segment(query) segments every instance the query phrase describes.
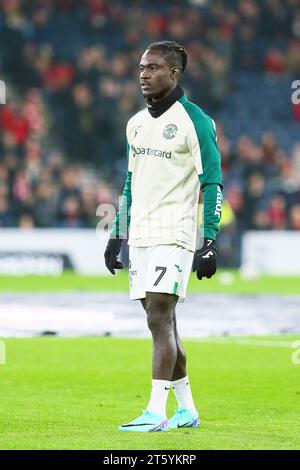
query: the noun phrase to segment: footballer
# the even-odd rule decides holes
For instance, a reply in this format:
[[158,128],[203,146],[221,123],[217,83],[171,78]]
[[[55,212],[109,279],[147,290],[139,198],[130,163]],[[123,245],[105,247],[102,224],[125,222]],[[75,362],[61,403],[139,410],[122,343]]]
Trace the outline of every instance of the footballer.
[[[176,326],[176,303],[184,301],[191,270],[197,274],[198,279],[214,276],[217,266],[217,251],[215,242],[221,216],[222,192],[221,158],[217,143],[215,122],[195,104],[188,100],[178,82],[186,67],[187,55],[184,47],[170,40],[151,44],[144,53],[139,64],[140,86],[147,105],[128,121],[126,130],[128,170],[119,210],[115,219],[105,253],[105,263],[111,273],[123,268],[118,256],[128,228],[130,295],[130,300],[140,300],[147,316],[147,323],[153,339],[152,386],[149,402],[143,414],[118,428],[124,432],[149,432],[166,430],[174,428],[197,428],[200,422],[199,415],[194,403],[186,367],[186,356]],[[201,248],[196,249],[199,191],[203,193],[204,242]],[[170,387],[174,392],[179,406],[174,415],[168,419],[166,413],[166,405]]]

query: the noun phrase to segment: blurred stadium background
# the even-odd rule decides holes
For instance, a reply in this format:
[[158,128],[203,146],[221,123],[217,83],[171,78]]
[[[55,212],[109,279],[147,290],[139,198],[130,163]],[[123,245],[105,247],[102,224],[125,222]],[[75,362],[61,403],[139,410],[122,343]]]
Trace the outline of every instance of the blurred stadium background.
[[222,156],[225,189],[224,228],[220,236],[220,261],[223,266],[239,267],[241,260],[241,242],[244,232],[249,230],[300,231],[300,104],[292,104],[292,82],[300,77],[300,13],[298,0],[240,0],[212,1],[206,0],[160,1],[52,0],[2,0],[0,12],[0,72],[7,89],[7,104],[1,107],[0,121],[1,137],[0,164],[0,228],[95,228],[97,222],[96,209],[100,204],[113,202],[117,207],[126,169],[126,159],[124,155],[124,130],[127,119],[145,104],[137,83],[137,65],[147,43],[167,37],[186,45],[189,57],[189,65],[182,83],[188,96],[214,117],[218,124],[218,140]]
[[[144,103],[137,81],[139,59],[147,45],[155,40],[172,39],[186,46],[189,60],[182,84],[187,95],[215,119],[222,158],[225,189],[222,228],[218,240],[220,269],[214,279],[199,282],[191,277],[190,298],[180,310],[183,336],[197,338],[213,335],[243,335],[300,334],[300,99],[292,100],[294,81],[300,80],[300,0],[158,0],[0,0],[0,79],[6,86],[6,103],[0,106],[0,336],[6,337],[54,334],[70,336],[91,335],[144,336],[148,334],[141,307],[128,301],[128,284],[126,271],[110,278],[104,266],[103,254],[108,234],[97,227],[104,214],[96,209],[112,203],[116,209],[123,188],[126,165],[124,140],[126,122]],[[291,354],[290,347],[291,342],[268,338],[265,343],[274,341],[274,358],[277,358],[276,341]],[[126,245],[121,255],[127,263]],[[199,313],[200,303],[206,307]],[[23,446],[29,445],[24,437]]]

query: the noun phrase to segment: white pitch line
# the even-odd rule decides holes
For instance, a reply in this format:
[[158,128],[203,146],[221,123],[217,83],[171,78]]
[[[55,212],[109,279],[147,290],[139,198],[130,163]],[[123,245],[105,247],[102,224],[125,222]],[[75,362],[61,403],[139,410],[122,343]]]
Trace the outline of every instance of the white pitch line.
[[291,348],[294,341],[298,339],[300,340],[300,336],[299,338],[295,338],[290,341],[286,341],[274,340],[276,341],[268,340],[262,340],[240,339],[236,339],[232,338],[228,339],[218,338],[201,338],[197,339],[193,338],[189,341],[199,342],[221,344],[236,345],[234,344],[240,345],[251,346],[274,347],[280,347]]

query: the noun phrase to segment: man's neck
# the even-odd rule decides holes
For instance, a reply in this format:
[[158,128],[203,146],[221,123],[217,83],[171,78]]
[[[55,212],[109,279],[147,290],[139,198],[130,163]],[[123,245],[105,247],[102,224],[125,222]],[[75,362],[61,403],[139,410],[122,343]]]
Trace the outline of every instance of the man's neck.
[[157,118],[161,116],[165,112],[179,99],[183,96],[183,91],[179,85],[177,85],[171,90],[169,92],[159,99],[154,100],[147,98],[147,104],[148,110],[153,118]]
[[154,97],[150,99],[151,101],[151,102],[155,103],[171,94],[175,89],[177,85],[177,82],[172,88],[167,91],[162,95],[158,97]]

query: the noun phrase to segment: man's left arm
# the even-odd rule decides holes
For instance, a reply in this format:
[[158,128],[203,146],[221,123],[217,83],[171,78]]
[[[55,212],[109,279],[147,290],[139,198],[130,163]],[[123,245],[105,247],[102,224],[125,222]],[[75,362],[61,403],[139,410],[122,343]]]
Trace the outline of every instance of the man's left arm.
[[222,193],[223,189],[221,166],[221,157],[217,142],[216,130],[215,128],[214,121],[207,117],[200,129],[199,141],[201,154],[202,168],[202,174],[198,175],[201,186],[201,190],[203,195],[203,210],[204,232],[204,238],[215,240],[219,229],[219,223],[221,219],[221,215],[223,195]]
[[202,172],[198,176],[201,185],[201,189],[203,196],[203,213],[204,239],[202,247],[195,252],[192,270],[197,272],[198,279],[202,279],[202,277],[210,277],[215,274],[217,267],[217,248],[215,242],[221,218],[222,203],[223,195],[222,193],[223,189],[221,167],[221,158],[218,146],[215,126],[214,121],[207,116],[201,116],[201,119],[196,122],[195,128],[200,149]]

